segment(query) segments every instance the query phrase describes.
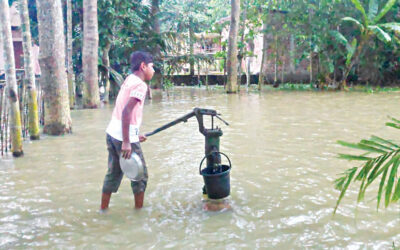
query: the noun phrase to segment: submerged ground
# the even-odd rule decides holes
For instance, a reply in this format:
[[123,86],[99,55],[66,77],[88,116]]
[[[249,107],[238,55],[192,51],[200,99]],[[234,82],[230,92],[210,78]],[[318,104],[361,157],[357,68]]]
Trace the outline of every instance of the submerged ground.
[[339,173],[358,164],[337,159],[336,154],[349,150],[337,145],[336,140],[356,141],[371,134],[393,139],[398,138],[398,131],[384,126],[388,116],[400,118],[398,106],[400,93],[382,93],[374,94],[360,93],[288,92],[242,93],[238,95],[225,95],[222,90],[210,91],[194,88],[174,88],[169,96],[157,92],[145,106],[145,114],[142,132],[148,132],[191,111],[195,107],[217,109],[232,126],[221,125],[224,133],[221,139],[221,148],[232,160],[230,204],[233,210],[226,212],[206,212],[202,210],[202,179],[198,172],[198,165],[204,154],[204,138],[198,131],[195,118],[151,137],[142,145],[149,170],[149,182],[144,209],[135,212],[129,182],[125,178],[119,192],[112,197],[109,214],[97,214],[107,156],[104,131],[111,115],[112,105],[96,110],[77,110],[72,112],[73,134],[60,137],[42,137],[41,141],[24,143],[25,156],[20,159],[4,158],[0,160],[0,249],[46,246],[68,247],[167,248],[305,248],[348,247],[389,248],[400,243],[398,232],[400,221],[398,204],[376,212],[375,191],[372,186],[365,203],[355,205],[356,185],[343,201],[336,215],[332,215],[338,194],[332,183]]

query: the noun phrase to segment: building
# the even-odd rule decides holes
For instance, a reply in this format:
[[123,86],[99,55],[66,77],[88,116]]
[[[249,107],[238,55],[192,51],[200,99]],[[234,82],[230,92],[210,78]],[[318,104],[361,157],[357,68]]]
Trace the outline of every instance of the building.
[[[21,72],[24,68],[23,61],[23,52],[22,39],[21,22],[17,5],[17,1],[13,1],[15,2],[10,7],[10,18],[12,33],[14,51],[15,65],[17,72]],[[36,75],[40,75],[40,68],[38,60],[39,52],[39,48],[35,43],[32,47],[33,58],[34,64],[34,71]],[[5,60],[3,57],[3,42],[0,38],[0,78],[4,78],[4,68]]]

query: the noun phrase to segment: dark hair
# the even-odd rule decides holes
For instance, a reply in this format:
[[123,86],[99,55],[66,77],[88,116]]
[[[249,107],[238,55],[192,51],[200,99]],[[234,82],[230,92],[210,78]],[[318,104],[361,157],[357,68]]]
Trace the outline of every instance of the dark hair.
[[152,55],[147,52],[141,51],[136,51],[131,54],[130,59],[131,67],[131,71],[134,72],[140,69],[140,66],[143,61],[146,64],[152,63],[153,62],[153,58]]

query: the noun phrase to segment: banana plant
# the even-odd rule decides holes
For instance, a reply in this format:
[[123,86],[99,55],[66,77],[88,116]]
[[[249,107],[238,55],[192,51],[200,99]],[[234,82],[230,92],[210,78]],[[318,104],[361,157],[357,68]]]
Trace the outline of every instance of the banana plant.
[[[340,177],[335,180],[335,188],[340,191],[340,194],[335,207],[334,212],[335,213],[350,184],[356,182],[360,182],[360,185],[357,199],[357,203],[363,200],[365,195],[366,189],[374,182],[380,179],[377,197],[377,210],[382,199],[384,196],[384,206],[388,207],[390,203],[398,202],[400,199],[400,178],[398,174],[400,162],[400,144],[373,135],[368,140],[364,139],[357,143],[351,143],[342,141],[338,141],[339,144],[346,147],[356,149],[363,151],[361,154],[339,154],[339,158],[340,158],[352,161],[360,161],[362,162],[361,166],[348,169]],[[400,120],[391,117],[391,121],[386,123],[386,126],[392,127],[396,129],[400,129]]]
[[376,37],[380,40],[386,43],[392,42],[392,38],[388,31],[393,31],[398,34],[400,33],[400,23],[393,22],[391,23],[379,23],[382,19],[392,8],[396,3],[397,0],[388,0],[381,10],[379,12],[379,0],[369,0],[368,14],[359,0],[351,0],[356,9],[361,12],[362,16],[361,21],[356,19],[352,17],[345,17],[341,20],[347,22],[352,22],[358,28],[360,32],[360,36],[358,42],[359,43],[352,41],[357,44],[355,48],[350,47],[353,52],[349,51],[347,58],[346,68],[342,80],[339,85],[340,89],[347,88],[346,80],[350,72],[353,67],[358,61],[364,47],[367,43],[371,37]]

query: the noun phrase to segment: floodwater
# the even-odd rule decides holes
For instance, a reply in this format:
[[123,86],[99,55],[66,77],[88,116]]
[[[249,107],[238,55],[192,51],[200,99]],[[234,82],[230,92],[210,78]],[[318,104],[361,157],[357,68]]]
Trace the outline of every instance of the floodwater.
[[399,138],[399,131],[384,126],[388,116],[399,117],[400,93],[346,93],[288,92],[242,93],[238,95],[227,95],[220,91],[209,91],[191,88],[175,88],[169,95],[158,93],[146,104],[142,132],[148,132],[189,112],[195,107],[211,108],[219,111],[230,126],[221,125],[224,134],[221,138],[221,151],[226,153],[232,161],[230,211],[216,212],[203,211],[202,192],[203,181],[197,170],[204,153],[204,138],[198,131],[196,119],[177,125],[151,137],[142,145],[149,171],[149,180],[144,209],[133,210],[133,198],[128,180],[124,178],[118,193],[112,196],[111,207],[107,214],[98,214],[103,179],[107,166],[107,155],[104,132],[112,112],[112,105],[96,110],[72,110],[73,134],[59,137],[44,137],[39,141],[24,143],[25,156],[20,159],[4,158],[0,160],[0,248],[119,248],[156,249],[165,248],[182,249],[252,249],[263,248],[278,249],[309,248],[386,249],[400,246],[400,212],[398,204],[376,211],[376,190],[372,186],[366,197],[366,201],[357,205],[355,201],[358,186],[354,185],[341,204],[336,215],[332,214],[339,193],[334,189],[333,181],[343,170],[359,164],[338,159],[337,154],[349,151],[336,143],[338,139],[355,142],[372,134],[393,139]]

